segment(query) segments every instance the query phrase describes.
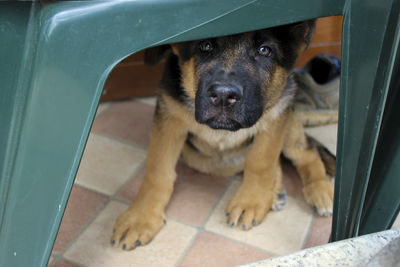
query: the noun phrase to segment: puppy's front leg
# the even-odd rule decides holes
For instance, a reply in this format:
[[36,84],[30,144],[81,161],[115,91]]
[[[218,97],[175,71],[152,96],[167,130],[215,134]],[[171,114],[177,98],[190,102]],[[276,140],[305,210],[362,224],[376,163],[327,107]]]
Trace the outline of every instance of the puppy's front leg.
[[334,194],[333,187],[326,175],[326,170],[319,153],[317,149],[311,141],[306,137],[302,124],[297,120],[295,116],[291,116],[289,125],[290,125],[284,145],[283,154],[290,159],[295,166],[300,176],[303,183],[303,190],[305,198],[308,203],[316,208],[318,214],[324,216],[329,216],[332,214],[333,204],[333,198]]
[[153,125],[147,157],[146,168],[146,173],[144,179],[137,196],[129,208],[117,218],[114,227],[114,233],[111,240],[112,245],[119,245],[125,250],[130,250],[138,246],[146,244],[152,240],[154,236],[158,233],[163,225],[164,215],[164,210],[169,200],[173,190],[173,186],[176,176],[175,167],[186,137],[187,132],[182,121],[177,118],[167,115],[156,114]]
[[276,200],[275,196],[278,187],[281,187],[281,172],[279,159],[283,144],[285,133],[285,118],[278,121],[271,122],[267,131],[262,131],[257,134],[253,142],[252,147],[248,153],[246,158],[243,182],[234,196],[230,201],[226,210],[228,218],[228,224],[232,227],[239,224],[241,229],[247,230],[261,222]]

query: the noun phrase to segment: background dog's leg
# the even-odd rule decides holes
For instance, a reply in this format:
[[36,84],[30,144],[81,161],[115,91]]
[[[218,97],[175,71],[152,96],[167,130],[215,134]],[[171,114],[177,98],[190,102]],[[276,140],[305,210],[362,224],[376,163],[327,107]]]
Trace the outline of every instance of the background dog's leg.
[[316,146],[314,142],[310,142],[305,135],[302,124],[296,120],[296,119],[293,115],[288,124],[290,128],[288,130],[283,152],[286,157],[290,159],[295,166],[303,182],[303,190],[306,201],[315,207],[319,215],[328,216],[332,214],[333,202],[333,188],[326,175],[326,170]]
[[[166,115],[155,114],[146,164],[146,173],[138,194],[134,201],[128,209],[118,217],[114,226],[114,233],[111,240],[112,244],[119,245],[125,250],[130,250],[138,246],[148,243],[160,230],[163,225],[164,215],[164,210],[169,201],[173,190],[173,186],[176,176],[175,167],[185,140],[187,132],[184,123],[176,118]],[[161,118],[160,116],[166,116]]]
[[276,176],[280,164],[279,160],[284,140],[284,133],[286,126],[285,118],[270,123],[267,131],[261,131],[256,135],[251,148],[247,155],[246,160],[243,181],[241,185],[236,193],[229,203],[226,210],[228,217],[228,224],[231,226],[240,225],[240,229],[247,230],[260,223],[271,208],[274,202],[276,187],[279,183]]

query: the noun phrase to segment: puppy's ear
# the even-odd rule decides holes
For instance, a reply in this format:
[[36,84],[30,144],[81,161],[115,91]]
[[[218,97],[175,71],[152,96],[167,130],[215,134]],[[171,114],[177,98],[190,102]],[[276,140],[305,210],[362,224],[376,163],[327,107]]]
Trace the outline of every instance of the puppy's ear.
[[309,20],[293,24],[291,28],[291,34],[294,39],[304,43],[302,47],[303,52],[310,45],[315,29],[316,19],[311,19],[313,20]]
[[166,52],[170,50],[170,45],[160,45],[162,46],[157,46],[149,48],[144,51],[144,63],[151,66],[157,64],[163,57]]
[[173,43],[175,44],[171,44],[172,52],[177,56],[179,56],[179,51],[180,43]]

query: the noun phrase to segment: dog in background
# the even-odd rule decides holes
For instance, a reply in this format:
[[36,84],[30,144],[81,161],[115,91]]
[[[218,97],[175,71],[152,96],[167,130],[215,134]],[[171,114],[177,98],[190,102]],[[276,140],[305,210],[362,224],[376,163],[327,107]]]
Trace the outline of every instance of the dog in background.
[[147,158],[145,177],[136,198],[128,209],[116,219],[111,243],[127,251],[150,242],[165,223],[164,210],[171,196],[176,176],[175,167],[179,157],[192,168],[210,174],[231,176],[243,171],[242,184],[226,208],[227,222],[229,226],[247,230],[261,223],[269,210],[282,208],[285,203],[280,157],[281,153],[294,164],[302,180],[305,199],[322,217],[332,214],[333,198],[333,189],[326,173],[333,175],[335,160],[320,144],[305,135],[302,124],[296,120],[293,105],[296,88],[291,75],[297,58],[309,45],[315,25],[315,20],[303,22],[228,36],[161,46],[147,50],[145,60],[150,63],[157,63],[167,51],[171,49],[160,84]]

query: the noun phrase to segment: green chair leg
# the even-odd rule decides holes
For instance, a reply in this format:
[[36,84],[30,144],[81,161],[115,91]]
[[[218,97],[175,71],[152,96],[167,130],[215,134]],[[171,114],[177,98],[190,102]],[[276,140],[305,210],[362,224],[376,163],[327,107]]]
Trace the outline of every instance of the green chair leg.
[[394,62],[394,58],[399,38],[391,36],[392,28],[398,26],[399,1],[381,1],[377,9],[375,1],[354,0],[349,2],[344,13],[342,65],[342,77],[340,101],[340,114],[338,136],[338,147],[337,178],[335,182],[335,200],[332,233],[331,237],[333,241],[356,236],[358,233],[361,214],[373,160],[383,112]]
[[[85,79],[76,79],[72,68],[68,71],[62,68],[63,59],[59,62],[50,60],[52,51],[60,50],[62,46],[42,48],[43,41],[39,25],[40,15],[40,3],[4,3],[0,4],[0,26],[2,30],[1,43],[2,48],[0,52],[8,71],[2,79],[1,100],[1,120],[2,125],[0,137],[1,142],[0,183],[1,200],[0,205],[1,216],[0,233],[0,266],[45,266],[48,259],[81,157],[101,92],[101,76],[87,73]],[[76,58],[75,64],[80,64]]]
[[[371,177],[366,196],[366,199],[360,226],[359,234],[367,234],[390,228],[398,215],[400,210],[400,137],[400,49],[398,49],[394,68],[390,85],[390,89],[382,123],[381,132],[379,137],[375,159],[371,172]],[[397,32],[400,27],[398,23]]]

